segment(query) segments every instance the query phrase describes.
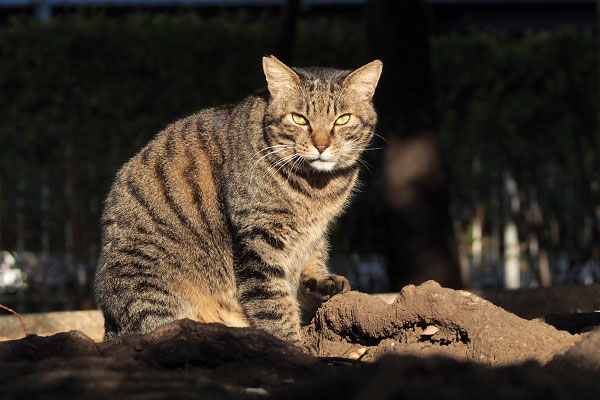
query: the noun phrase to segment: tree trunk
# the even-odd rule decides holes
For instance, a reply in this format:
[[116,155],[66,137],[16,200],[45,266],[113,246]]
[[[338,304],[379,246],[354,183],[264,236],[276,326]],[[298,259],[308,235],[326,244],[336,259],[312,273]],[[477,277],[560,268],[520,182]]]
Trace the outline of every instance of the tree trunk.
[[[76,201],[74,197],[74,174],[73,149],[71,143],[66,143],[64,148],[65,168],[65,179],[63,185],[65,204],[64,239],[64,256],[63,260],[65,268],[65,275],[67,282],[73,279],[75,259],[74,254],[74,234],[75,212],[74,210]],[[67,289],[64,285],[60,288],[62,292]]]
[[517,223],[515,221],[517,216],[520,211],[520,204],[517,184],[513,176],[509,171],[505,171],[503,175],[505,193],[504,200],[504,287],[508,289],[516,289],[520,288],[520,250]]
[[368,51],[371,57],[382,59],[385,68],[378,87],[375,100],[380,119],[378,130],[387,140],[382,169],[383,183],[383,200],[387,206],[385,219],[388,241],[388,268],[392,289],[399,289],[405,284],[434,279],[444,286],[460,287],[460,271],[451,220],[448,212],[449,202],[446,172],[441,159],[430,66],[426,7],[424,1],[414,0],[393,1],[379,0],[367,0],[367,37]]
[[[25,189],[26,183],[24,174],[23,169],[18,169],[19,173],[18,172],[16,207],[17,211],[16,220],[16,245],[17,259],[22,256],[25,249]],[[19,162],[20,167],[25,163]]]
[[41,250],[40,263],[45,269],[49,260],[51,239],[50,241],[50,205],[51,197],[50,188],[48,183],[49,179],[47,171],[42,171],[41,176],[42,176],[41,191]]

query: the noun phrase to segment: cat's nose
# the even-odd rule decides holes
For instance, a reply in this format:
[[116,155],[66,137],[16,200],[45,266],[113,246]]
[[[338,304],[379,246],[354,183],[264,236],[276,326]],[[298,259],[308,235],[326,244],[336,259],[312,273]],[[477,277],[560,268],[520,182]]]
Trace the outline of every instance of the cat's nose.
[[315,144],[315,149],[316,147],[319,152],[319,153],[323,153],[329,146],[326,144]]
[[328,134],[321,134],[318,132],[313,136],[312,140],[314,147],[320,152],[318,153],[322,153],[330,146],[331,140],[331,139]]

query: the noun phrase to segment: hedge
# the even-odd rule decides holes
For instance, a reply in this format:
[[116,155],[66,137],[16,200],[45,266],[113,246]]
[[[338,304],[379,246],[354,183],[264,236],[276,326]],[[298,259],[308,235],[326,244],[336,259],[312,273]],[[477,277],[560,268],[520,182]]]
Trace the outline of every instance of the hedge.
[[[98,213],[116,169],[165,124],[203,107],[236,101],[264,85],[260,57],[271,52],[279,21],[265,14],[224,13],[209,18],[193,13],[166,15],[135,13],[123,17],[89,16],[58,16],[45,24],[29,20],[15,20],[0,27],[0,170],[1,197],[0,248],[15,248],[18,207],[25,213],[25,248],[40,251],[39,235],[44,217],[39,203],[42,181],[49,185],[52,248],[64,248],[64,219],[74,220],[76,257],[87,262],[90,244],[98,241]],[[518,36],[495,32],[432,36],[432,60],[440,114],[443,152],[451,171],[452,211],[458,224],[468,221],[474,199],[494,204],[502,170],[511,169],[522,185],[524,203],[530,202],[534,193],[546,215],[562,220],[562,229],[571,229],[572,249],[588,240],[580,226],[593,217],[593,206],[597,204],[600,138],[597,127],[598,99],[597,39],[586,32],[564,30],[533,32]],[[354,68],[365,62],[362,26],[341,19],[315,18],[300,21],[294,52],[295,65],[333,65]],[[365,192],[378,189],[378,175],[364,175],[363,193],[334,231],[335,247],[345,240],[344,248],[359,251],[382,251],[385,245],[365,239],[361,232],[349,235],[344,226],[368,221],[374,232],[381,214],[370,209]],[[70,182],[74,194],[65,193],[65,181]],[[371,152],[371,158],[382,152]]]

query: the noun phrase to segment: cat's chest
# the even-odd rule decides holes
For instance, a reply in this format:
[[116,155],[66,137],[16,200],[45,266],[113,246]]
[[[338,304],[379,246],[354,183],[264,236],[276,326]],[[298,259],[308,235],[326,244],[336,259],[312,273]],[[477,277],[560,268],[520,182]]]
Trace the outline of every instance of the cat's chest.
[[288,232],[289,237],[287,239],[288,244],[291,251],[300,252],[306,251],[312,248],[314,243],[318,242],[322,238],[326,231],[328,225],[332,218],[331,217],[313,218],[305,216],[301,217],[300,216],[295,220],[296,224],[289,227]]
[[282,224],[282,238],[285,244],[285,250],[282,255],[292,264],[298,263],[303,264],[307,263],[314,254],[315,249],[326,234],[327,229],[330,223],[339,212],[339,209],[314,205],[310,206],[303,205],[296,209],[290,208],[291,217],[286,222]]
[[291,280],[297,283],[301,273],[304,268],[314,257],[315,253],[326,233],[327,228],[327,224],[316,223],[311,226],[307,226],[302,230],[290,234],[286,241],[286,249],[278,254],[278,263],[285,267]]
[[248,245],[258,252],[267,263],[284,267],[291,272],[300,265],[308,263],[318,245],[325,235],[329,224],[335,214],[335,210],[322,207],[317,209],[317,205],[303,203],[299,204],[291,204],[280,197],[276,203],[266,204],[266,202],[255,203],[247,214],[234,213],[234,224],[238,227],[236,236],[241,244]]

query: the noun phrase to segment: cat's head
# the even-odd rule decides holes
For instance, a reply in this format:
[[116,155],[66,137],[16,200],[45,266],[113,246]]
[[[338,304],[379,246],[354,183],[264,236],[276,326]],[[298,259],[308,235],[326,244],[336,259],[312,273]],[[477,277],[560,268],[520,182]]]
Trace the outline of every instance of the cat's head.
[[372,62],[354,71],[349,71],[324,68],[290,68],[273,56],[263,58],[263,67],[271,97],[266,114],[266,139],[280,166],[284,165],[307,171],[332,171],[352,166],[366,147],[373,135],[377,117],[372,104],[372,98],[382,70],[382,62],[378,60]]

